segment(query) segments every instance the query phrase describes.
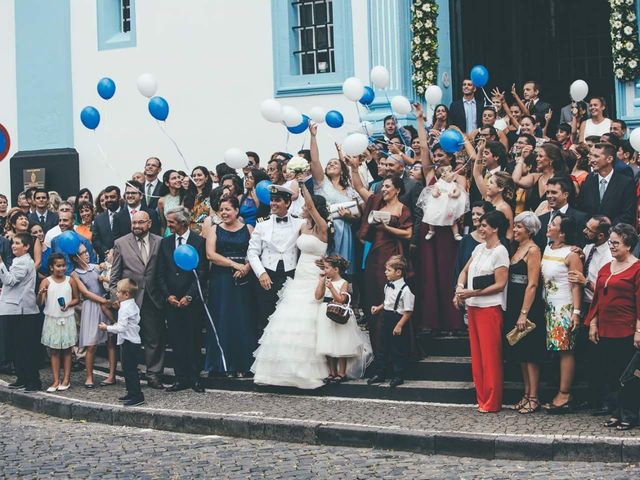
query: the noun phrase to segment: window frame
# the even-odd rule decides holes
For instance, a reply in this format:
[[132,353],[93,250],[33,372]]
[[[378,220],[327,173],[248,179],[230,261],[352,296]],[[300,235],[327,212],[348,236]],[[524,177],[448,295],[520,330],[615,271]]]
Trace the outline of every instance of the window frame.
[[286,97],[329,94],[342,92],[342,85],[345,79],[353,76],[353,56],[352,9],[351,0],[333,0],[333,37],[335,72],[304,75],[293,73],[298,71],[298,62],[293,52],[298,50],[298,38],[292,29],[297,24],[296,20],[297,10],[290,0],[272,0],[272,37],[273,47],[274,97]]
[[126,33],[122,31],[122,0],[96,0],[97,18],[97,38],[99,51],[106,50],[136,47],[137,43],[136,26],[136,0],[130,0],[129,13],[130,11],[130,30]]

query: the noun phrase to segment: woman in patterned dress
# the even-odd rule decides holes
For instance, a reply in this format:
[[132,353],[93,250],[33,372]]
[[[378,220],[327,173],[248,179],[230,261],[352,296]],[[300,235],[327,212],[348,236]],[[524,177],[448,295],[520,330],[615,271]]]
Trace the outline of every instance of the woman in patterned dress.
[[580,322],[581,290],[579,285],[569,282],[568,271],[584,271],[579,255],[572,251],[576,235],[576,222],[572,217],[559,213],[549,223],[547,235],[551,243],[544,251],[541,267],[543,282],[543,295],[545,303],[545,314],[547,333],[547,350],[560,353],[560,388],[553,400],[542,407],[549,413],[569,413],[573,408],[571,390],[575,369],[574,349],[577,331]]
[[191,220],[190,229],[199,234],[202,230],[204,220],[210,216],[210,196],[212,188],[212,181],[207,168],[203,166],[198,166],[193,169],[190,179],[191,179],[187,193],[184,202],[184,206],[191,211]]

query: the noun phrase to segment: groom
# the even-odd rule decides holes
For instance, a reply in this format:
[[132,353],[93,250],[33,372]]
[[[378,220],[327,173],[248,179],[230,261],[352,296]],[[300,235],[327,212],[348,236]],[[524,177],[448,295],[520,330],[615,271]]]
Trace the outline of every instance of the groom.
[[279,291],[287,279],[294,276],[298,255],[296,242],[300,234],[300,230],[305,221],[292,216],[288,212],[293,192],[288,187],[277,185],[271,185],[270,205],[271,215],[265,219],[259,219],[251,236],[247,253],[247,258],[260,284],[258,291],[259,322],[258,327],[260,336],[267,324],[269,316],[275,311]]

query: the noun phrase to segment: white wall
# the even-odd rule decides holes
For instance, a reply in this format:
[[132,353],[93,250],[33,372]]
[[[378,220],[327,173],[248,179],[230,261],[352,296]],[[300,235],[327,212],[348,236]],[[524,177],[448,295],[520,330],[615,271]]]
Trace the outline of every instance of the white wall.
[[[259,113],[259,102],[273,96],[273,79],[271,25],[271,1],[264,0],[137,0],[137,48],[97,51],[96,2],[83,0],[71,0],[72,54],[75,145],[80,155],[80,184],[97,191],[109,183],[122,183],[136,170],[140,170],[148,156],[159,156],[166,168],[184,168],[171,143],[161,132],[147,111],[146,99],[136,91],[136,78],[143,72],[152,72],[160,83],[158,94],[165,97],[171,106],[166,128],[179,144],[191,167],[202,164],[210,168],[222,161],[223,151],[232,146],[255,151],[265,160],[273,151],[285,149],[286,131],[284,127],[266,122]],[[321,154],[324,160],[334,155],[333,139],[342,141],[350,129],[356,128],[357,116],[354,105],[340,94],[281,99],[283,103],[293,105],[305,112],[315,105],[338,109],[350,125],[337,130],[322,126],[319,135]],[[364,81],[369,77],[366,0],[353,0],[355,73]],[[95,135],[83,127],[79,119],[79,112],[85,105],[94,105],[101,111],[102,119]],[[108,103],[98,98],[95,83],[104,75],[113,78],[117,86],[116,94]],[[304,144],[308,147],[308,136],[290,136],[289,151],[297,151]],[[96,140],[101,143],[118,175],[107,168],[96,145]]]
[[15,45],[15,29],[14,0],[2,0],[0,4],[0,59],[3,59],[0,63],[0,121],[7,129],[11,138],[11,145],[9,153],[0,164],[0,192],[10,197],[10,172],[9,167],[10,159],[18,150],[17,125],[16,84]]

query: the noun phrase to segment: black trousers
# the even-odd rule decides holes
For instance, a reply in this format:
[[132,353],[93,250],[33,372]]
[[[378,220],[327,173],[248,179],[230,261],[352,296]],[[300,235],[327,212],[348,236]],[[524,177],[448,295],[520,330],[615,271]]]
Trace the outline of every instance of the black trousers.
[[378,353],[375,358],[374,373],[382,377],[386,377],[387,370],[391,369],[394,377],[398,377],[404,380],[404,375],[409,363],[410,347],[410,336],[408,331],[409,325],[403,327],[401,335],[393,336],[393,330],[403,315],[396,313],[396,312],[384,310],[380,330],[380,340]]
[[176,382],[191,384],[199,380],[199,374],[202,366],[200,349],[202,341],[202,325],[203,309],[199,300],[184,308],[167,307],[166,312],[169,336],[174,355],[173,360]]
[[10,337],[14,350],[14,363],[17,381],[23,383],[27,386],[39,387],[41,384],[39,373],[41,346],[40,342],[42,325],[39,314],[23,314],[19,315],[4,316],[2,320],[8,322]]
[[612,412],[612,416],[633,425],[638,423],[638,411],[640,407],[640,379],[634,379],[621,386],[619,379],[628,364],[636,352],[633,342],[633,336],[621,338],[600,338],[598,345],[600,363],[603,367],[602,372],[603,376],[601,380],[604,387],[604,404]]
[[258,338],[260,338],[268,322],[268,318],[272,315],[275,310],[279,292],[288,278],[293,278],[295,270],[285,272],[284,267],[284,263],[280,260],[276,271],[266,269],[266,272],[272,280],[272,286],[270,290],[265,290],[257,282],[257,298],[259,315],[258,334]]
[[131,398],[137,398],[144,397],[141,391],[140,380],[137,367],[141,352],[141,348],[140,344],[135,344],[125,340],[120,346],[122,370],[124,374],[127,393]]

